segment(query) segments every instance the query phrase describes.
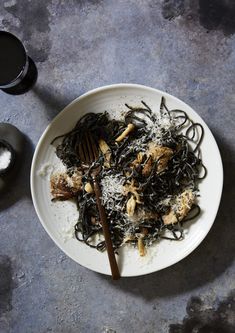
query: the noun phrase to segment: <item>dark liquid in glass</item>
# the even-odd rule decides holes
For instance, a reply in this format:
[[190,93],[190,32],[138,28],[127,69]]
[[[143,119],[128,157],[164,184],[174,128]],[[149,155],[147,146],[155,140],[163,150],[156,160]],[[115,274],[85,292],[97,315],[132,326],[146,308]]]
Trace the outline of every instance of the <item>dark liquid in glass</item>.
[[4,86],[8,84],[13,81],[21,74],[22,70],[26,64],[27,57],[24,49],[20,41],[13,37],[9,37],[9,35],[0,32],[0,47],[1,45],[0,54],[0,86]]
[[0,88],[4,91],[11,94],[20,94],[25,92],[29,90],[36,81],[37,77],[37,70],[35,65],[31,58],[28,57],[24,47],[20,40],[13,35],[9,33],[4,31],[0,31]]

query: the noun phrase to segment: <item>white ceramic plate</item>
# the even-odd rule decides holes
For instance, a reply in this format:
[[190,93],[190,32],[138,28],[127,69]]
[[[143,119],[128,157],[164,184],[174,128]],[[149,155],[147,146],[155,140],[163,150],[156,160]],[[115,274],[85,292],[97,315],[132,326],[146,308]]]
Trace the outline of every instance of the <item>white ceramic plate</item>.
[[163,269],[181,260],[193,251],[202,241],[209,231],[215,219],[219,205],[222,191],[223,179],[223,172],[220,154],[215,139],[206,124],[194,110],[182,101],[166,93],[149,87],[132,84],[116,84],[95,89],[79,97],[70,104],[52,121],[43,134],[38,143],[33,159],[31,173],[31,189],[33,201],[37,214],[44,228],[57,245],[69,256],[78,263],[94,271],[110,275],[110,269],[106,253],[101,253],[87,246],[68,236],[72,231],[78,215],[75,204],[68,202],[62,202],[52,203],[49,186],[49,177],[43,177],[38,174],[43,165],[48,165],[47,174],[51,172],[50,166],[58,166],[59,161],[55,154],[55,149],[50,143],[54,137],[67,132],[73,128],[80,117],[89,112],[95,113],[108,111],[112,117],[127,109],[123,104],[138,105],[142,99],[154,110],[159,110],[161,98],[164,94],[169,109],[180,109],[185,111],[194,122],[198,122],[203,125],[205,133],[201,148],[203,161],[208,171],[207,177],[200,184],[200,195],[199,204],[202,210],[200,217],[186,226],[185,239],[179,242],[162,240],[150,248],[145,257],[139,257],[138,250],[127,246],[122,248],[119,252],[118,260],[122,276],[134,276],[143,275]]

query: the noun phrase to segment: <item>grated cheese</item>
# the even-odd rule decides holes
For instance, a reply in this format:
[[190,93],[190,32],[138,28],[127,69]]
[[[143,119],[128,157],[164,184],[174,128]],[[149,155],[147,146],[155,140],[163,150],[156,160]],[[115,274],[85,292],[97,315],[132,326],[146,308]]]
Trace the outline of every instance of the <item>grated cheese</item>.
[[175,123],[171,118],[167,112],[162,111],[160,114],[160,112],[156,113],[153,114],[154,120],[153,120],[148,117],[141,117],[145,120],[146,124],[145,131],[147,133],[140,138],[132,140],[132,141],[129,145],[129,149],[138,152],[145,152],[149,141],[154,141],[155,144],[159,145],[163,145],[164,143],[164,136],[166,132],[171,132],[175,127]]
[[114,174],[106,174],[101,181],[102,193],[102,200],[104,205],[108,208],[117,211],[121,210],[121,205],[118,205],[118,201],[121,200],[123,193],[123,187],[125,180],[125,178],[120,174],[112,175]]
[[162,144],[164,140],[163,141],[163,137],[166,132],[170,132],[174,127],[174,123],[172,119],[170,117],[167,112],[163,112],[161,113],[159,112],[154,115],[155,121],[150,120],[152,119],[147,118],[146,121],[147,122],[146,129],[149,134],[149,135],[156,144]]
[[46,164],[43,164],[37,172],[37,175],[43,178],[48,178],[52,174],[54,170],[54,166],[53,165],[49,163],[44,163]]
[[63,227],[62,226],[61,232],[61,236],[64,243],[68,241],[69,240],[74,238],[74,225],[68,225]]
[[9,165],[11,161],[12,155],[10,151],[6,148],[0,148],[0,169],[2,170],[6,169]]

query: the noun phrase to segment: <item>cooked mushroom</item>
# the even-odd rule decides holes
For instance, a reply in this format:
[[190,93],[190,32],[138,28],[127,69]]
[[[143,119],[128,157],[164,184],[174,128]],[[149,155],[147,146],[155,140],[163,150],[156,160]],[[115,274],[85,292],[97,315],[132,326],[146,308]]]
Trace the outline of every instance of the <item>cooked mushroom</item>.
[[124,244],[131,241],[135,241],[136,239],[136,237],[134,235],[128,234],[123,238],[122,244]]
[[143,240],[143,239],[148,233],[148,229],[144,227],[141,228],[141,232],[142,233],[138,234],[138,245],[139,255],[141,256],[145,256],[146,252],[145,246]]
[[99,147],[104,156],[105,159],[104,166],[109,167],[110,167],[111,154],[111,150],[107,143],[106,144],[105,140],[101,139],[99,141]]
[[143,237],[145,237],[141,235],[138,239],[138,245],[139,255],[141,256],[145,256],[145,247],[143,241]]
[[93,193],[94,192],[92,187],[90,183],[91,182],[87,182],[84,187],[85,191],[88,193]]
[[170,159],[173,155],[173,151],[171,148],[158,145],[152,142],[150,142],[148,146],[148,148],[145,154],[141,152],[138,153],[136,158],[130,165],[131,167],[135,167],[135,168],[143,162],[144,155],[146,155],[147,159],[144,164],[143,166],[142,173],[144,176],[149,176],[151,171],[153,167],[154,161],[158,161],[156,168],[156,170],[158,173],[162,172],[166,168],[168,163]]
[[136,203],[141,203],[140,196],[138,192],[139,188],[134,185],[134,179],[132,179],[130,183],[125,184],[123,187],[123,194],[126,195],[129,193],[132,193],[134,196],[136,200]]
[[82,172],[80,171],[76,171],[71,175],[73,176],[70,176],[66,173],[57,173],[52,175],[50,181],[50,185],[52,197],[53,197],[52,200],[67,200],[76,196],[81,189],[82,187]]
[[133,129],[136,127],[134,125],[130,123],[131,124],[128,124],[126,129],[121,133],[122,134],[118,136],[115,141],[118,142],[120,142],[129,135],[130,132],[134,130]]
[[[157,213],[149,211],[145,211],[144,209],[139,209],[135,215],[137,221],[138,220],[142,220],[142,221],[154,219],[155,220],[157,219],[159,215]],[[146,229],[147,230],[146,228],[142,228],[142,229]]]
[[136,204],[136,200],[134,196],[132,195],[128,201],[127,200],[126,209],[127,213],[129,216],[133,216],[135,211]]
[[132,160],[131,167],[136,167],[142,163],[143,158],[144,154],[141,152],[140,151],[137,155],[136,159],[133,161]]
[[195,200],[195,194],[191,191],[193,190],[186,190],[178,196],[177,201],[179,201],[179,204],[178,204],[176,209],[175,210],[171,208],[169,212],[162,217],[164,224],[167,225],[177,223],[178,221],[182,221],[184,217],[186,217],[190,210]]
[[153,160],[158,160],[157,167],[157,172],[159,173],[163,171],[167,166],[168,162],[171,158],[173,155],[173,151],[172,149],[168,147],[162,146],[157,145],[152,142],[150,142],[148,146],[147,156],[148,155],[150,155],[151,156]]
[[142,174],[145,176],[146,176],[150,175],[153,165],[153,161],[154,163],[152,156],[150,155],[147,160],[142,170]]

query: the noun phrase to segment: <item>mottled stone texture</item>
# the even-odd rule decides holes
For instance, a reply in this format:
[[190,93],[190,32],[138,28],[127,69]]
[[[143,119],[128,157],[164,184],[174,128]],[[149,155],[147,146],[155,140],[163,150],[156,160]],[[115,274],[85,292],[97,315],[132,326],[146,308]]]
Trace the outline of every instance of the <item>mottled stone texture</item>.
[[[144,333],[187,332],[234,332],[234,287],[235,218],[234,191],[235,175],[235,142],[234,138],[235,122],[235,56],[234,1],[189,0],[96,0],[2,0],[0,6],[0,28],[16,33],[24,42],[29,53],[36,62],[39,72],[38,82],[34,89],[26,94],[15,97],[0,92],[0,120],[14,124],[28,136],[23,167],[14,186],[0,198],[0,333],[47,333],[90,333],[115,332],[119,333],[134,332]],[[184,260],[170,268],[148,276],[122,280],[114,283],[110,279],[87,270],[66,257],[49,238],[37,219],[31,200],[29,186],[29,173],[33,149],[44,129],[55,115],[71,100],[86,91],[99,86],[118,82],[129,82],[145,84],[167,91],[189,103],[206,121],[214,133],[221,151],[225,170],[225,184],[221,207],[212,230],[196,251]]]

